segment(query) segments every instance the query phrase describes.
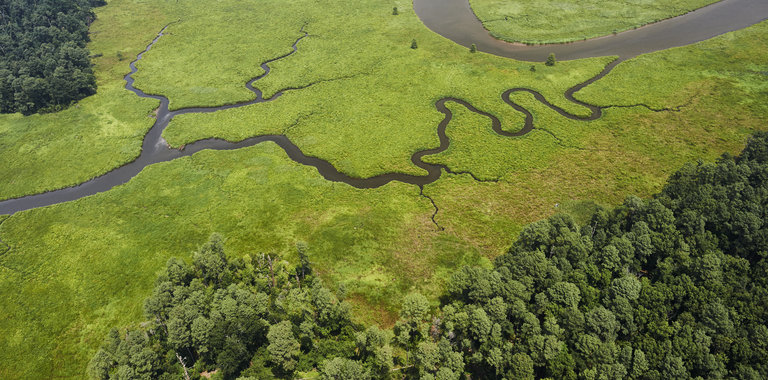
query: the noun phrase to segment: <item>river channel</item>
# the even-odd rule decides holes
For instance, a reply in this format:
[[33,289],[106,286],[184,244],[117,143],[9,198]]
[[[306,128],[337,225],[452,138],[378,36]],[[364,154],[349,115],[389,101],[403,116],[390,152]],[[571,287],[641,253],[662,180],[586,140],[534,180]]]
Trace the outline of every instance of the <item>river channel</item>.
[[437,127],[440,147],[413,153],[411,159],[413,164],[427,171],[426,175],[412,175],[392,172],[368,178],[354,178],[340,172],[328,161],[306,155],[284,135],[266,135],[254,137],[235,143],[217,139],[203,139],[187,145],[182,149],[171,149],[162,137],[162,132],[176,115],[190,113],[207,113],[276,100],[285,92],[307,88],[285,88],[266,100],[253,84],[270,73],[269,64],[295,53],[306,33],[293,43],[293,52],[264,62],[261,66],[265,72],[244,85],[255,94],[254,100],[225,106],[191,108],[169,111],[169,99],[160,95],[147,94],[133,86],[137,63],[163,35],[164,29],[130,65],[131,72],[125,76],[125,88],[140,97],[156,99],[160,102],[155,123],[143,139],[141,154],[137,159],[95,178],[75,186],[28,196],[0,201],[0,215],[71,201],[105,191],[127,182],[149,165],[191,155],[204,149],[223,150],[241,149],[267,141],[275,142],[297,163],[315,167],[326,180],[346,183],[357,188],[375,188],[394,181],[423,186],[439,179],[443,171],[451,172],[446,166],[421,161],[424,156],[440,153],[448,148],[450,142],[445,129],[453,116],[445,103],[453,102],[490,119],[497,134],[510,137],[521,136],[534,129],[531,112],[510,100],[509,94],[521,91],[531,93],[542,103],[564,116],[574,120],[593,120],[601,117],[603,108],[584,103],[572,98],[575,92],[608,74],[619,62],[641,54],[699,42],[724,33],[744,28],[768,18],[768,0],[724,0],[687,14],[614,35],[564,44],[529,46],[509,43],[494,39],[483,27],[470,8],[467,0],[414,0],[414,9],[421,20],[431,30],[463,46],[477,45],[478,50],[500,56],[526,61],[543,61],[552,52],[561,60],[566,60],[604,56],[619,56],[598,75],[567,90],[564,96],[570,101],[589,108],[592,114],[584,118],[573,115],[551,104],[539,92],[524,88],[509,89],[501,95],[503,101],[526,115],[525,125],[517,132],[504,132],[498,118],[476,108],[462,99],[447,97],[436,101],[436,110],[446,115]]

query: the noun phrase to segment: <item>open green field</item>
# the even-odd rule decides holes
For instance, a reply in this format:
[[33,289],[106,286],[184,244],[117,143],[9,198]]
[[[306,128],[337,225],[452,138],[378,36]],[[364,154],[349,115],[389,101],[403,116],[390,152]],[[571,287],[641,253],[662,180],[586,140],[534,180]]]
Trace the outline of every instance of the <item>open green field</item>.
[[717,1],[718,0],[683,0],[677,1],[669,0],[611,1],[587,0],[469,0],[473,10],[485,27],[496,38],[507,41],[536,44],[569,42],[603,36],[635,28],[686,13]]
[[[424,159],[488,181],[480,183],[467,174],[447,175],[423,188],[396,182],[370,191],[324,180],[315,169],[295,164],[273,143],[230,152],[206,152],[149,167],[133,180],[108,192],[69,203],[14,214],[0,223],[0,239],[12,248],[0,257],[0,378],[83,378],[84,368],[110,327],[142,321],[141,303],[169,256],[187,258],[213,232],[223,233],[232,252],[274,253],[293,261],[297,241],[308,242],[311,262],[329,286],[346,285],[358,319],[390,326],[404,295],[413,290],[436,296],[450,272],[463,264],[484,264],[508,248],[523,225],[560,211],[583,218],[595,203],[617,204],[630,194],[647,196],[658,191],[668,175],[688,161],[713,160],[723,152],[737,153],[753,131],[764,129],[768,118],[768,22],[687,47],[658,52],[622,63],[604,78],[575,95],[581,100],[610,107],[599,121],[570,121],[524,94],[512,97],[533,112],[537,129],[519,139],[496,136],[488,119],[449,102],[454,117],[446,131],[452,142],[447,151]],[[500,94],[510,87],[530,87],[571,112],[585,114],[587,110],[566,101],[562,92],[600,72],[610,57],[559,63],[551,68],[475,53],[433,34],[419,22],[407,2],[396,3],[401,15],[391,16],[392,3],[377,0],[324,2],[300,0],[146,2],[139,0],[110,0],[92,27],[92,52],[105,54],[95,60],[100,93],[61,113],[27,117],[0,115],[0,200],[78,183],[136,157],[157,102],[141,99],[122,88],[130,60],[169,22],[168,32],[138,65],[137,88],[170,97],[172,108],[221,105],[253,98],[242,84],[261,73],[260,62],[287,53],[303,27],[309,33],[293,56],[273,63],[271,74],[255,84],[267,97],[284,87],[311,87],[287,92],[275,101],[209,114],[179,116],[163,134],[174,147],[211,136],[235,141],[263,133],[284,133],[307,154],[323,158],[347,174],[364,177],[392,171],[424,174],[409,161],[412,152],[438,145],[435,129],[443,117],[433,103],[446,95],[460,98],[500,118],[504,129],[514,131],[522,127],[522,115],[501,101]],[[418,49],[409,49],[412,38],[418,40]]]
[[154,121],[150,116],[158,102],[140,98],[125,90],[123,76],[129,72],[128,64],[170,19],[167,13],[158,8],[163,4],[140,3],[130,9],[98,8],[99,19],[90,28],[92,41],[89,45],[92,54],[103,54],[93,60],[98,87],[98,93],[61,112],[24,117],[19,114],[0,114],[0,179],[0,199],[6,199],[74,185],[106,172],[139,156],[142,138]]
[[272,143],[232,152],[208,152],[148,168],[126,186],[78,201],[17,214],[2,223],[2,240],[14,248],[2,257],[0,283],[4,319],[0,323],[4,350],[0,357],[0,374],[2,378],[81,377],[88,359],[110,327],[142,320],[141,303],[152,287],[154,278],[170,256],[186,257],[215,230],[227,236],[227,246],[245,252],[278,254],[293,260],[297,241],[307,241],[316,270],[332,284],[346,283],[365,319],[385,321],[394,299],[413,288],[436,293],[440,284],[433,279],[463,264],[478,263],[481,251],[449,236],[440,236],[428,217],[435,211],[427,198],[420,197],[418,187],[395,183],[376,190],[358,190],[346,185],[326,181],[312,169],[292,162]]

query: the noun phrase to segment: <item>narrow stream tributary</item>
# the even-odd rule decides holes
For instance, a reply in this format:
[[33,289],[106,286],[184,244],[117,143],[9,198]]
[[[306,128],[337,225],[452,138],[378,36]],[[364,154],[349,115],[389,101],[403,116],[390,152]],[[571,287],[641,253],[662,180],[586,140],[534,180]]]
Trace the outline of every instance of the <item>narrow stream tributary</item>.
[[198,107],[170,111],[168,97],[147,94],[133,86],[134,80],[131,76],[137,71],[136,64],[162,36],[165,28],[130,65],[131,72],[125,76],[126,89],[141,97],[160,100],[156,122],[144,138],[140,156],[135,160],[98,177],[72,187],[8,200],[0,201],[0,215],[74,200],[108,190],[116,186],[127,182],[149,165],[191,155],[204,149],[229,150],[252,146],[265,141],[272,141],[281,147],[293,161],[315,167],[326,180],[346,183],[357,188],[373,188],[397,181],[419,186],[424,197],[423,186],[437,180],[443,171],[452,172],[446,166],[423,162],[422,157],[446,151],[450,143],[445,130],[453,115],[446,105],[447,101],[457,103],[478,114],[489,118],[496,133],[508,137],[522,136],[534,129],[532,113],[510,99],[510,94],[521,91],[533,94],[537,100],[565,117],[575,120],[594,120],[601,117],[603,108],[581,102],[573,97],[574,93],[608,74],[619,63],[640,54],[698,42],[731,31],[749,26],[768,18],[768,0],[724,0],[693,12],[644,27],[610,36],[566,44],[530,46],[506,43],[492,38],[469,8],[468,0],[414,0],[414,9],[427,27],[441,35],[465,46],[476,44],[479,50],[500,56],[529,61],[543,61],[552,51],[562,60],[614,55],[619,57],[608,65],[596,76],[567,90],[564,95],[570,101],[590,109],[592,114],[584,117],[571,114],[547,101],[544,96],[534,90],[525,88],[512,88],[501,94],[502,100],[527,116],[523,128],[516,132],[503,131],[498,118],[473,106],[462,99],[447,97],[436,102],[435,108],[446,116],[437,126],[439,147],[414,153],[411,158],[413,163],[427,172],[424,176],[396,173],[388,173],[368,178],[354,178],[340,172],[328,161],[306,155],[284,135],[262,135],[234,143],[219,139],[203,139],[187,145],[182,149],[171,149],[161,136],[163,131],[175,116],[188,113],[207,113],[276,100],[286,91],[299,90],[314,85],[309,84],[300,88],[285,88],[266,100],[253,84],[270,73],[269,64],[295,53],[301,40],[307,36],[306,32],[294,42],[292,51],[285,55],[271,59],[261,64],[265,72],[244,85],[256,95],[252,101],[216,107]]

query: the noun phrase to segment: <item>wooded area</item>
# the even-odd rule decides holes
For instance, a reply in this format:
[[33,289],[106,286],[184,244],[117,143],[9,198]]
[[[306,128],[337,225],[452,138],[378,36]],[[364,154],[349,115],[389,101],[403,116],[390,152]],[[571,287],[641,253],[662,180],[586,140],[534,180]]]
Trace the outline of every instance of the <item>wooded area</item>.
[[10,0],[0,2],[0,84],[0,113],[20,112],[26,115],[40,111],[47,112],[60,110],[73,102],[95,93],[96,85],[86,44],[89,40],[88,27],[95,17],[90,7],[106,4],[103,0]]
[[93,378],[198,378],[200,372],[213,371],[224,378],[290,377],[317,369],[323,378],[350,379],[417,377],[428,379],[458,379],[468,373],[472,378],[645,379],[731,378],[760,379],[768,377],[768,229],[765,222],[768,199],[768,132],[755,134],[739,157],[724,156],[715,163],[689,164],[676,173],[654,199],[628,198],[619,208],[598,210],[587,224],[578,227],[569,216],[559,215],[527,226],[509,252],[497,258],[493,269],[466,266],[452,276],[438,311],[432,311],[426,298],[416,293],[405,298],[399,319],[391,331],[353,324],[342,286],[334,295],[313,276],[306,247],[299,246],[300,263],[294,267],[267,254],[228,261],[218,234],[194,255],[192,265],[172,258],[145,305],[147,324],[113,331],[88,367]]

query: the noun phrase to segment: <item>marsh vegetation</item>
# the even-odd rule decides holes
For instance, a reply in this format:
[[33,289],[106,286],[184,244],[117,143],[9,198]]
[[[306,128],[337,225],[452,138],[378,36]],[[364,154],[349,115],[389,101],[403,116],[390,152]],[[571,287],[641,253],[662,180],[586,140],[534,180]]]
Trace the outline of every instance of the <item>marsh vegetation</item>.
[[[488,300],[463,297],[451,289],[463,272],[492,276],[509,261],[529,257],[576,286],[582,296],[576,308],[585,316],[599,306],[613,311],[608,294],[612,281],[647,271],[638,281],[650,292],[684,274],[691,278],[698,296],[718,302],[729,315],[749,315],[724,331],[703,318],[699,306],[671,300],[674,310],[653,309],[678,313],[680,324],[655,331],[684,334],[681,326],[711,326],[709,349],[718,354],[711,367],[684,364],[700,359],[694,351],[660,354],[673,338],[655,337],[662,344],[650,348],[627,337],[624,312],[614,341],[585,325],[572,336],[547,332],[522,338],[520,313],[508,328],[526,343],[502,352],[504,362],[539,375],[560,373],[556,360],[570,360],[554,341],[565,344],[577,374],[634,369],[624,360],[638,349],[655,364],[679,370],[680,359],[689,373],[761,374],[762,348],[740,340],[764,311],[743,309],[742,293],[731,282],[709,292],[690,267],[704,266],[704,256],[750,271],[757,287],[761,260],[717,244],[738,238],[706,225],[718,241],[705,240],[700,251],[682,250],[694,226],[677,216],[704,210],[694,204],[688,212],[658,198],[675,218],[663,227],[678,232],[671,252],[665,244],[652,262],[626,257],[603,269],[602,261],[611,239],[633,231],[622,213],[656,207],[656,201],[635,199],[611,212],[631,194],[646,198],[661,192],[668,177],[688,162],[713,162],[724,152],[736,155],[755,131],[765,129],[768,101],[765,83],[768,24],[764,23],[693,45],[640,56],[617,65],[605,77],[573,94],[576,99],[603,110],[600,118],[590,121],[570,119],[524,90],[507,96],[530,113],[534,128],[521,137],[502,136],[493,129],[493,119],[452,101],[444,104],[453,115],[444,132],[451,142],[447,149],[423,160],[448,167],[437,181],[421,186],[395,182],[371,190],[325,180],[315,168],[294,163],[278,145],[268,142],[235,151],[208,151],[149,166],[124,186],[71,202],[16,213],[0,221],[0,307],[3,317],[0,321],[0,378],[80,378],[112,328],[119,328],[118,340],[147,319],[142,304],[171,257],[193,264],[192,254],[216,231],[224,236],[223,250],[232,264],[245,257],[276,256],[290,270],[300,261],[295,243],[305,241],[318,288],[343,289],[350,307],[346,341],[373,322],[386,329],[401,320],[403,297],[416,291],[426,296],[427,310],[414,319],[411,343],[391,343],[394,366],[413,364],[408,374],[438,374],[442,340],[418,332],[436,315],[453,311],[479,314]],[[0,115],[0,198],[5,199],[72,186],[138,158],[144,136],[154,122],[158,101],[138,97],[124,88],[129,64],[167,24],[167,33],[137,65],[136,88],[169,97],[171,110],[194,106],[213,107],[252,100],[255,94],[243,84],[264,73],[261,63],[286,54],[301,35],[297,53],[271,64],[271,73],[257,84],[264,97],[295,87],[273,101],[210,113],[178,115],[162,134],[173,148],[211,137],[237,141],[264,134],[283,134],[308,155],[325,160],[349,177],[367,178],[384,173],[426,174],[410,160],[415,152],[440,146],[437,126],[446,116],[434,107],[442,98],[455,97],[496,118],[504,132],[515,133],[523,128],[526,116],[500,97],[510,88],[528,88],[575,118],[591,116],[593,110],[562,97],[566,90],[599,74],[614,57],[532,64],[469,51],[429,31],[404,3],[393,17],[392,4],[376,0],[318,3],[303,1],[201,1],[157,2],[114,0],[97,10],[90,32],[97,93],[58,113]],[[589,244],[580,260],[537,254],[525,232],[553,224],[581,242],[597,216],[610,238]],[[375,372],[369,361],[348,351],[306,358],[308,343],[301,341],[295,371],[322,370],[334,354],[363,364],[335,361],[334,370],[354,368]],[[467,361],[452,372],[495,373],[496,346],[471,345],[454,349]],[[524,309],[542,323],[553,319],[566,326],[563,308],[532,303],[553,278],[532,279],[521,294],[532,295]],[[179,374],[181,367],[175,355],[152,371]],[[633,313],[635,333],[660,320]],[[740,161],[728,158],[706,170],[744,169]],[[265,310],[260,317],[278,326],[284,319],[279,310]],[[438,329],[481,341],[482,336],[442,324]],[[616,354],[589,363],[582,348]],[[277,334],[287,335],[302,324],[295,319]],[[217,368],[216,358],[208,356],[198,369]],[[249,357],[264,347],[242,342]],[[152,349],[171,352],[159,335]],[[556,212],[570,215],[534,224]],[[698,177],[690,166],[677,176]],[[276,362],[264,361],[262,368],[271,372]],[[727,356],[748,349],[755,355]],[[554,350],[535,352],[545,342]],[[648,367],[666,377],[666,368]],[[758,221],[740,228],[762,228]],[[483,356],[472,359],[467,347]],[[422,350],[425,356],[402,356]]]

